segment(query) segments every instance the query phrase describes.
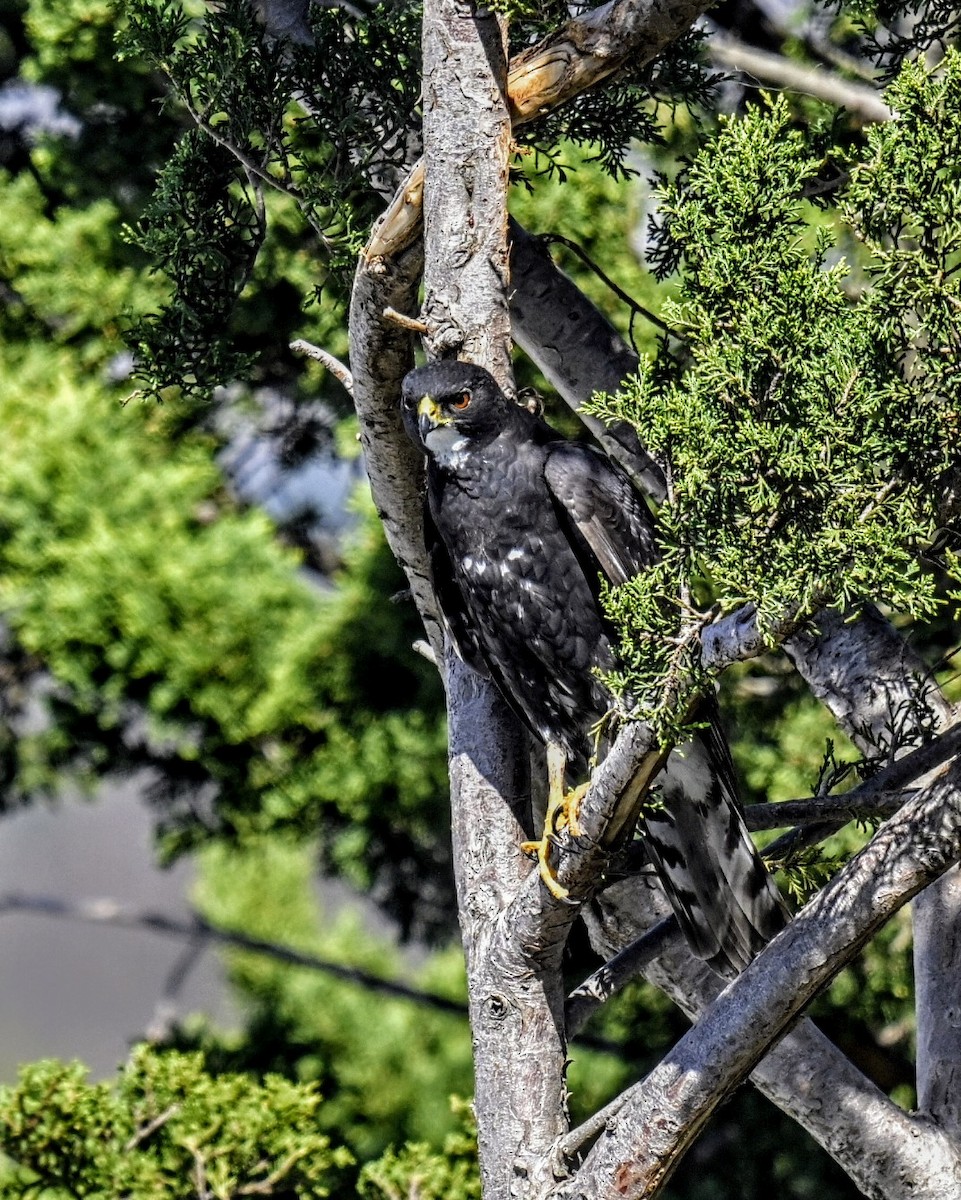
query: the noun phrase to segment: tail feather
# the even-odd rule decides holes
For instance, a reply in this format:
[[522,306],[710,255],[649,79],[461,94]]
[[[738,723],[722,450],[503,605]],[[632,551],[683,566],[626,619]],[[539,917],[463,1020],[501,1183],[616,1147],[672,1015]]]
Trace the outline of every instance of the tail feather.
[[696,955],[726,976],[736,975],[785,924],[787,908],[749,836],[726,761],[720,760],[716,743],[721,739],[715,727],[672,753],[659,780],[663,808],[644,816],[643,832],[654,863],[682,929]]

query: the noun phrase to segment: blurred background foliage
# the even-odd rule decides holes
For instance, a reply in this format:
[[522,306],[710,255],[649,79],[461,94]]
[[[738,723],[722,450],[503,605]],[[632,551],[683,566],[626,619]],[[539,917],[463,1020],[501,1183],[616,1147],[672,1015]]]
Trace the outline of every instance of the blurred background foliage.
[[[0,0],[0,776],[4,811],[53,799],[69,779],[95,793],[102,779],[133,775],[152,800],[161,859],[192,853],[200,874],[194,903],[210,921],[463,1001],[448,844],[443,696],[434,668],[412,648],[421,633],[361,483],[325,509],[284,501],[284,479],[313,468],[315,483],[349,467],[353,422],[341,386],[316,363],[293,357],[287,343],[300,336],[342,356],[346,349],[344,264],[376,202],[346,167],[307,198],[267,190],[247,266],[218,275],[227,292],[194,330],[211,347],[182,394],[165,378],[173,326],[162,324],[183,280],[156,268],[168,217],[191,184],[190,156],[173,157],[194,123],[145,49],[144,20],[164,5],[133,4],[140,29],[118,56],[116,38],[127,10],[113,0]],[[131,1061],[114,1086],[86,1081],[78,1069],[38,1064],[0,1094],[0,1147],[15,1155],[0,1178],[0,1196],[90,1194],[90,1180],[121,1180],[118,1150],[160,1113],[142,1100],[150,1088],[176,1106],[192,1096],[187,1122],[143,1143],[136,1194],[165,1195],[191,1144],[248,1184],[256,1155],[280,1168],[291,1147],[278,1123],[248,1130],[254,1149],[230,1159],[210,1131],[227,1107],[246,1114],[269,1101],[315,1135],[297,1194],[381,1197],[477,1196],[469,1118],[470,1044],[464,1019],[247,952],[226,957],[241,1020],[229,1031],[194,1016]],[[511,209],[530,230],[571,238],[639,303],[658,312],[676,289],[643,268],[650,173],[691,152],[712,117],[663,103],[669,88],[702,103],[708,97],[690,43],[657,80],[638,80],[614,122],[590,107],[533,135],[519,159]],[[790,1122],[747,1089],[717,1116],[666,1192],[676,1200],[743,1200],[772,1194],[838,1200],[857,1194],[839,1169]],[[835,728],[778,656],[733,668],[721,684],[736,759],[750,800],[809,796]],[[910,930],[895,921],[818,1002],[816,1016],[890,1094],[912,1101]],[[571,1109],[582,1116],[655,1061],[684,1028],[683,1019],[651,987],[635,984],[595,1019],[591,1032],[618,1052],[572,1048]],[[377,47],[404,46],[389,128],[399,133],[415,108],[417,6],[378,9]],[[654,351],[657,335],[567,248],[553,249],[563,267],[641,350]],[[800,7],[790,37],[751,5],[721,5],[716,20],[755,31],[798,58],[811,54]],[[290,146],[320,173],[332,162],[329,141],[288,121]],[[359,899],[336,913],[317,899],[318,874],[339,875]],[[845,54],[858,48],[852,25],[820,16],[814,27]],[[922,642],[932,664],[952,650],[949,624],[929,626]],[[63,1098],[36,1120],[25,1140],[21,1118],[39,1093]],[[799,98],[789,108],[797,128],[825,119],[823,107]],[[596,966],[582,936],[569,952],[572,981]],[[300,52],[271,66],[294,86],[311,64]],[[329,250],[334,191],[357,219],[333,221],[341,249]],[[828,846],[828,855],[850,853],[863,833],[847,829]],[[242,464],[255,457],[273,483],[256,487]],[[317,10],[332,39],[346,18],[340,10]],[[528,12],[527,37],[558,16]],[[833,129],[840,142],[858,144],[856,122]],[[727,84],[723,103],[737,110],[745,94]],[[166,404],[130,398],[140,386]],[[522,363],[520,382],[544,384]]]

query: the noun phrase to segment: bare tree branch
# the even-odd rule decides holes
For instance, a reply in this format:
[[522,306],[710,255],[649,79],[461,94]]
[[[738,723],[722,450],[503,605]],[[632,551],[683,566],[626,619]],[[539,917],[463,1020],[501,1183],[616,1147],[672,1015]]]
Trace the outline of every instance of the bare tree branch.
[[[895,1105],[809,1021],[804,1019],[769,1052],[750,1077],[760,1091],[801,1124],[872,1198],[886,1195],[874,1185],[877,1179],[890,1179],[893,1186],[920,1179],[932,1165],[938,1170],[952,1161],[950,1147],[937,1138],[917,1137],[919,1124]],[[604,891],[584,910],[595,949],[611,958],[629,945],[635,930],[645,928],[666,911],[666,903],[647,878],[623,880]],[[723,988],[723,981],[692,956],[682,938],[670,939],[645,972],[650,982],[666,992],[693,1021],[708,1008]],[[921,1132],[930,1126],[920,1122]]]
[[288,346],[295,353],[301,353],[321,363],[342,385],[349,394],[353,395],[353,378],[347,366],[339,361],[336,357],[323,349],[303,339],[297,339]]
[[750,805],[745,814],[748,827],[754,830],[777,828],[800,821],[823,821],[828,818],[839,826],[853,820],[861,820],[883,815],[889,816],[905,802],[904,788],[961,751],[961,723],[955,723],[935,739],[891,762],[887,766],[847,793],[802,800]]
[[[796,822],[800,818],[824,825],[827,818],[835,829],[851,820],[893,815],[914,794],[903,789],[961,751],[961,723],[957,723],[935,740],[900,758],[856,788],[844,795],[748,806],[745,815],[747,826],[754,830],[772,828]],[[668,943],[680,938],[680,929],[671,915],[657,923],[602,965],[569,995],[566,1008],[569,1037],[573,1037],[603,1004],[646,970],[651,963],[663,953]],[[783,851],[776,841],[764,850],[765,858],[776,860]]]
[[[641,1083],[633,1087],[613,1129],[609,1126],[577,1172],[575,1188],[558,1188],[558,1195],[631,1198],[654,1195],[719,1102],[753,1067],[823,985],[839,971],[894,912],[957,861],[961,853],[961,762],[956,762],[880,830],[870,844],[843,869],[747,969],[724,990],[698,1024]],[[945,1197],[949,1179],[920,1181],[916,1195]],[[956,1185],[959,1163],[952,1147],[952,1182]],[[944,1135],[938,1130],[933,1137],[943,1147]],[[876,1194],[897,1196],[891,1188]]]
[[669,941],[680,938],[680,928],[673,914],[659,922],[606,962],[568,995],[565,1011],[569,1036],[573,1038],[601,1006],[634,980],[642,976],[651,963],[662,955]]
[[893,757],[896,751],[906,752],[912,735],[919,742],[918,723],[928,714],[929,725],[945,727],[953,722],[953,712],[922,660],[895,629],[872,605],[863,605],[856,614],[843,614],[829,608],[819,613],[814,627],[801,631],[786,641],[783,647],[814,694],[821,700],[855,743],[867,754],[877,754],[879,747],[888,746]]
[[411,1001],[448,1013],[463,1016],[467,1008],[460,1002],[375,975],[361,969],[240,932],[224,929],[195,912],[189,919],[179,919],[163,913],[136,908],[108,898],[83,899],[74,901],[59,897],[11,892],[0,895],[0,914],[26,913],[129,929],[142,929],[179,939],[201,940],[209,944],[261,954],[290,965],[311,969],[360,986],[369,991]]
[[666,496],[663,469],[641,446],[635,430],[625,422],[609,425],[579,411],[596,392],[617,392],[624,379],[636,371],[637,355],[629,349],[607,319],[554,264],[543,241],[529,234],[516,220],[510,221],[512,282],[511,311],[513,338],[582,420],[609,454],[625,468],[643,492],[660,501]]
[[358,415],[366,468],[376,509],[383,522],[388,545],[407,576],[436,661],[443,661],[443,634],[433,591],[423,537],[422,459],[403,429],[399,408],[400,382],[414,364],[412,334],[384,320],[383,310],[389,304],[407,312],[416,305],[423,260],[420,241],[406,254],[388,263],[359,264],[352,291],[349,328],[354,403]]
[[731,68],[786,90],[796,91],[848,109],[867,122],[881,122],[891,119],[892,114],[878,90],[866,84],[851,83],[836,73],[800,64],[780,55],[750,46],[731,36],[715,30],[710,37],[709,56],[718,65]]
[[[868,606],[855,626],[830,616],[823,623],[819,640],[803,634],[785,646],[801,673],[857,744],[868,747],[886,746],[893,757],[903,753],[912,738],[918,742],[934,728],[949,726],[955,719],[954,712],[923,663],[885,619]],[[955,869],[919,896],[913,907],[915,974],[918,1037],[917,1080],[920,1110],[950,1129],[961,1129],[961,1101],[953,1084],[961,1057],[961,1024],[954,1017],[956,1002],[954,983],[961,968],[961,878]]]

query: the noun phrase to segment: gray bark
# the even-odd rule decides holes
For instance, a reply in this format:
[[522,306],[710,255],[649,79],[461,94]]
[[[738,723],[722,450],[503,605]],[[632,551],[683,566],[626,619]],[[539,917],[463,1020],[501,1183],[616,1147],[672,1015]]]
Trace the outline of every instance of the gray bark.
[[[898,908],[961,856],[961,762],[956,762],[884,827],[870,844],[829,883],[739,977],[725,988],[695,1027],[642,1082],[628,1091],[625,1103],[586,1158],[571,1188],[561,1188],[560,1195],[621,1198],[653,1196],[668,1178],[684,1150],[725,1095],[745,1077],[815,995]],[[926,1174],[911,1180],[911,1196],[945,1198],[961,1177],[957,1158],[941,1132],[936,1130],[925,1154]],[[903,1179],[875,1178],[875,1164],[861,1164],[856,1174],[867,1194],[892,1199],[905,1195]],[[939,1160],[934,1152],[938,1146],[945,1148]]]
[[386,305],[407,313],[416,306],[423,259],[420,244],[388,263],[360,263],[355,278],[350,307],[350,354],[353,382],[353,396],[373,499],[391,550],[405,572],[437,661],[442,660],[443,638],[432,588],[423,537],[422,459],[403,429],[399,408],[400,382],[414,364],[412,336],[410,332],[383,318]]
[[513,219],[510,224],[512,272],[521,285],[513,290],[511,309],[513,339],[537,366],[559,394],[576,411],[607,452],[629,472],[641,490],[659,500],[666,495],[662,467],[641,447],[635,430],[624,421],[611,426],[581,412],[582,406],[597,392],[616,393],[624,379],[637,369],[638,359],[603,314],[587,300],[573,282],[557,268],[544,245]]
[[518,852],[530,814],[530,783],[527,769],[526,738],[492,687],[451,655],[447,663],[454,864],[469,985],[469,1008],[475,1066],[475,1110],[477,1117],[481,1175],[484,1198],[506,1198],[522,1192],[531,1159],[542,1156],[566,1128],[565,1045],[560,960],[574,911],[558,912],[559,922],[535,952],[503,914],[531,877],[531,862]]
[[[612,0],[569,21],[564,27],[513,58],[509,65],[506,89],[513,124],[522,125],[565,103],[587,89],[603,83],[630,62],[635,67],[647,63],[684,32],[709,6],[711,0],[687,0],[667,6],[659,0]],[[373,232],[362,255],[369,264],[401,254],[420,237],[425,163],[416,163]]]
[[[950,726],[957,718],[922,662],[884,618],[869,606],[859,621],[848,625],[833,613],[820,622],[820,637],[807,634],[792,640],[787,647],[800,672],[853,739],[865,749],[884,747],[891,756],[897,756],[931,730]],[[915,931],[914,958],[918,1037],[916,1071],[919,1110],[956,1135],[961,1129],[961,1102],[956,1085],[961,1058],[961,996],[958,983],[961,971],[961,880],[955,868],[918,897],[913,908]]]
[[423,87],[425,167],[425,235],[424,316],[429,326],[428,351],[433,357],[457,354],[487,367],[503,387],[512,391],[510,324],[507,302],[508,264],[506,199],[511,125],[503,93],[507,67],[505,34],[493,14],[478,16],[471,4],[438,1],[425,10],[423,26],[424,81]]
[[[823,824],[826,818],[838,827],[851,821],[893,816],[913,795],[912,784],[957,755],[961,747],[961,724],[956,724],[940,737],[891,764],[848,793],[813,800],[751,805],[744,815],[748,826],[752,830],[774,828],[803,819]],[[599,1007],[639,976],[680,937],[680,929],[673,917],[666,917],[626,945],[618,944],[610,958],[569,995],[566,1008],[568,1037],[574,1037]],[[765,848],[764,856],[778,860],[777,842]],[[643,909],[649,920],[654,916],[655,908],[648,902]]]
[[[566,1056],[560,959],[574,912],[554,904],[554,925],[541,920],[541,889],[532,887],[532,863],[521,851],[530,811],[526,740],[492,684],[476,676],[450,652],[446,659],[452,818],[459,912],[466,957],[475,1066],[475,1100],[483,1190],[486,1200],[504,1200],[522,1190],[526,1177],[525,1158],[542,1155],[566,1127]],[[424,12],[425,300],[429,350],[434,356],[454,353],[489,369],[504,389],[511,391],[506,196],[511,125],[504,97],[506,62],[504,31],[498,19],[451,0],[428,0]],[[506,921],[505,912],[521,892],[532,900],[532,938],[524,937],[520,920]]]
[[914,931],[915,981],[917,1016],[917,1082],[919,1111],[935,1121],[955,1139],[955,1144],[961,1144],[961,966],[961,876],[956,868],[925,891],[914,904]]
[[[804,1019],[776,1044],[752,1072],[751,1083],[801,1125],[837,1160],[868,1197],[914,1197],[915,1181],[935,1178],[945,1182],[944,1190],[934,1200],[947,1200],[957,1176],[956,1151],[943,1132],[923,1118],[901,1111],[808,1020]],[[665,911],[662,898],[636,887],[633,880],[614,886],[593,902],[587,914],[595,949],[613,960],[626,949],[633,932]],[[693,958],[680,940],[673,940],[644,971],[693,1021],[714,1002],[724,983]]]
[[833,610],[825,610],[816,618],[816,629],[796,635],[785,643],[785,649],[809,687],[864,752],[877,755],[878,749],[904,747],[917,740],[923,725],[931,730],[951,724],[952,710],[921,659],[874,606],[866,605],[853,621]]
[[732,68],[779,87],[809,95],[846,108],[866,122],[879,122],[889,120],[892,115],[879,90],[867,84],[852,83],[839,74],[821,69],[804,66],[780,54],[762,50],[714,30],[710,40],[710,56],[714,63],[722,67]]
[[[466,864],[460,880],[463,895],[474,889],[472,902],[464,904],[465,938],[472,963],[477,1047],[489,1066],[479,1087],[487,1195],[504,1195],[530,1185],[549,1186],[553,1179],[553,1159],[535,1157],[564,1129],[562,1001],[554,984],[558,957],[571,913],[544,901],[536,880],[517,885],[530,866],[515,852],[525,795],[517,750],[507,729],[510,723],[483,685],[453,663],[448,681],[452,702],[452,773],[455,795],[454,830]],[[418,239],[422,183],[415,177],[399,198],[404,228],[399,235],[390,213],[369,248],[358,276],[358,317],[361,333],[352,340],[352,366],[357,377],[366,359],[368,379],[359,389],[372,398],[365,420],[382,421],[379,405],[391,414],[379,432],[368,438],[370,453],[387,458],[377,503],[394,521],[397,544],[414,547],[405,561],[417,581],[419,505],[400,511],[387,502],[394,490],[404,499],[417,495],[416,476],[395,473],[394,443],[405,445],[393,413],[403,358],[411,354],[406,335],[376,329],[373,348],[364,338],[363,323],[376,328],[384,302],[409,313],[412,309],[410,279],[399,301],[385,299],[380,283],[391,281],[397,256]],[[821,1113],[836,1112],[840,1129],[823,1119],[819,1136],[857,1179],[863,1152],[854,1139],[866,1129],[888,1129],[892,1178],[869,1195],[899,1196],[894,1180],[920,1179],[925,1162],[944,1179],[950,1173],[933,1140],[922,1135],[932,1130],[897,1125],[896,1110],[864,1081],[833,1047],[808,1037],[793,1068],[803,1091],[817,1075],[822,1087],[790,1098],[791,1109],[814,1131]],[[535,94],[543,105],[563,102],[586,76],[567,57],[581,53],[568,28],[512,63],[512,99],[515,115],[524,120],[518,96]],[[595,83],[608,69],[604,59],[623,19],[673,24],[673,38],[689,17],[677,9],[668,17],[622,1],[581,17],[577,32],[589,34],[587,54]],[[452,307],[435,289],[427,292],[439,348],[460,348],[464,357],[471,357],[471,331],[435,318]],[[697,1003],[694,977],[712,979],[688,960],[688,974],[673,966],[666,981],[692,1005]],[[831,1108],[831,1077],[856,1104]],[[526,1056],[522,1073],[502,1069],[513,1053]],[[476,724],[478,707],[489,716],[490,735]],[[385,345],[387,361],[377,362],[378,345]],[[468,704],[459,699],[464,689],[477,697]],[[418,597],[428,613],[432,611],[430,596]],[[524,277],[521,273],[514,282],[523,298]],[[820,678],[815,652],[811,679]],[[819,1055],[815,1068],[802,1055]]]

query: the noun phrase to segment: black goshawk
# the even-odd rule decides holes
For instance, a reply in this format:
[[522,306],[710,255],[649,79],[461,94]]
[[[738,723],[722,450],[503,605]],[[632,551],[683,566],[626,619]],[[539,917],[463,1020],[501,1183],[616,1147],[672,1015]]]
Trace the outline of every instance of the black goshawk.
[[[597,674],[615,667],[614,636],[600,607],[601,578],[617,585],[646,570],[656,559],[653,517],[624,474],[596,449],[563,439],[542,420],[508,400],[486,370],[462,362],[439,362],[410,372],[402,385],[405,428],[427,457],[426,537],[438,602],[457,651],[469,666],[493,680],[506,700],[546,748],[552,785],[547,824],[538,852],[543,880],[557,894],[561,891],[549,868],[550,837],[564,799],[565,774],[583,781],[594,746],[592,731],[611,709],[613,701]],[[751,841],[741,815],[729,751],[716,722],[714,698],[706,700],[698,716],[709,724],[670,756],[658,780],[663,804],[643,817],[640,829],[678,920],[694,952],[726,975],[739,971],[784,922],[783,902]]]

